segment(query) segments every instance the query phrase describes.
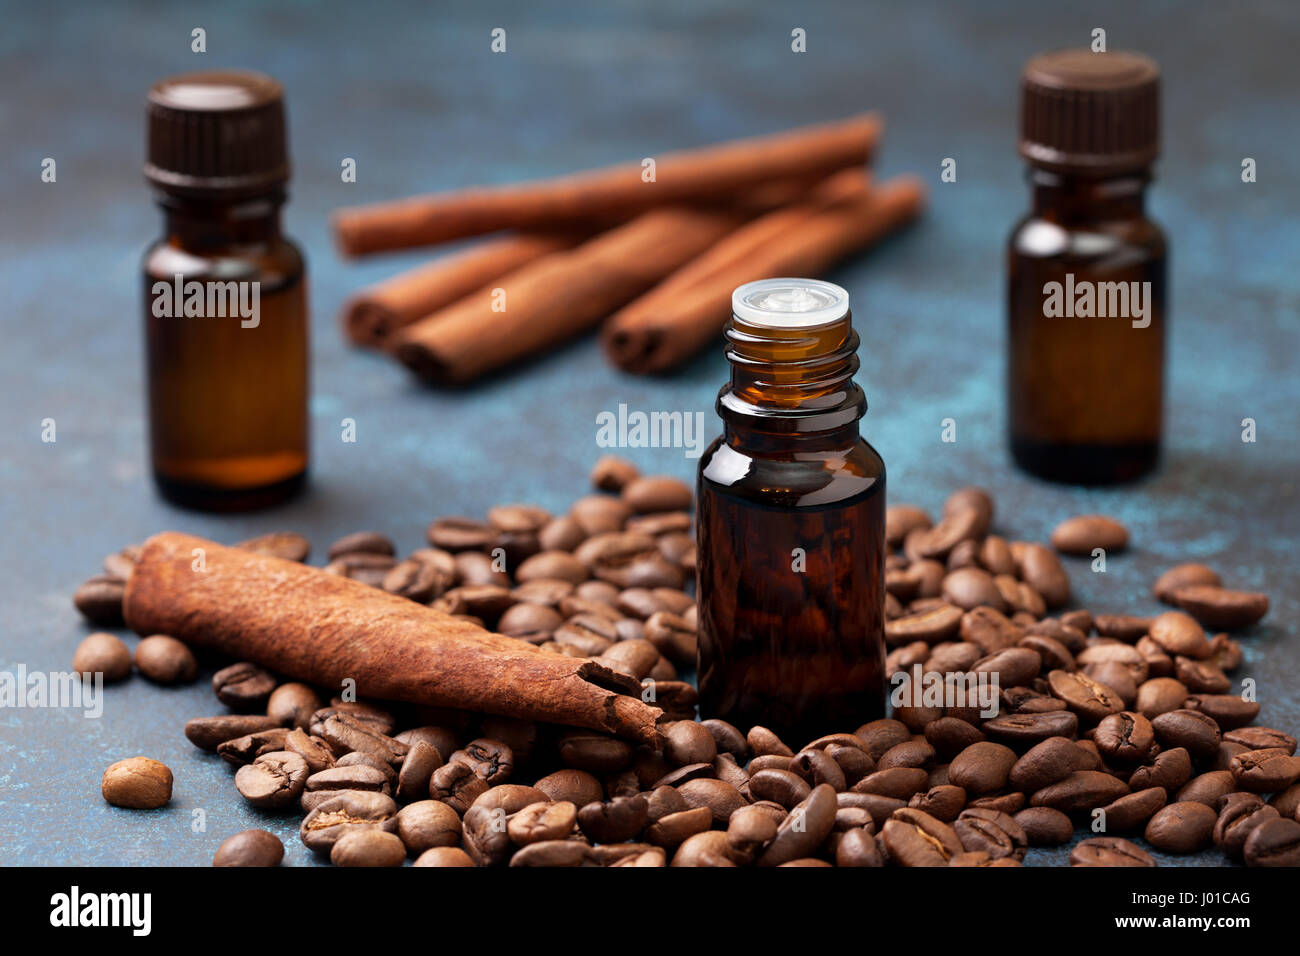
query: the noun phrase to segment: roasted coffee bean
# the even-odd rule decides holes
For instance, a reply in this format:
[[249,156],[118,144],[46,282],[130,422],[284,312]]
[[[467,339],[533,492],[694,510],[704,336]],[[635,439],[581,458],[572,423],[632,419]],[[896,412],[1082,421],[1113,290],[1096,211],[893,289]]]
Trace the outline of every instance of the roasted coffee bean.
[[1281,791],[1300,780],[1300,757],[1292,756],[1286,748],[1269,748],[1248,751],[1232,758],[1229,769],[1241,790],[1260,793],[1269,793]]
[[310,735],[300,728],[295,728],[286,734],[283,741],[283,749],[297,754],[303,758],[311,774],[335,765],[333,751],[322,739]]
[[942,756],[951,757],[973,744],[984,740],[984,735],[975,727],[966,721],[950,717],[943,717],[927,725],[925,729],[925,735],[934,752]]
[[1297,748],[1297,738],[1278,730],[1264,727],[1245,727],[1228,731],[1223,736],[1225,741],[1239,743],[1252,750],[1273,749],[1282,749],[1294,756]]
[[962,639],[979,647],[984,654],[988,655],[1017,645],[1024,635],[1024,630],[995,608],[987,606],[980,606],[966,612],[962,617],[960,625],[960,634]]
[[381,533],[370,531],[362,531],[346,535],[336,540],[329,546],[327,554],[330,561],[336,560],[346,555],[360,553],[390,556],[395,555],[395,548],[392,541]]
[[603,799],[604,791],[600,781],[592,774],[582,770],[569,768],[556,771],[539,779],[534,785],[540,790],[553,802],[567,801],[579,806]]
[[1006,786],[1011,769],[1017,762],[1017,754],[1005,745],[987,741],[972,744],[954,757],[949,767],[948,776],[951,783],[962,788],[969,794],[977,796],[998,791]]
[[339,793],[323,801],[308,813],[300,825],[300,837],[305,846],[318,853],[328,853],[343,834],[354,829],[379,829],[391,833],[396,830],[397,807],[391,797],[379,793],[350,791]]
[[283,531],[270,533],[242,541],[232,546],[253,553],[301,563],[307,560],[311,549],[310,540],[295,532]]
[[1219,726],[1213,719],[1205,714],[1190,709],[1178,709],[1161,714],[1152,720],[1152,726],[1158,739],[1163,746],[1184,748],[1194,758],[1210,757],[1217,752],[1221,738]]
[[[941,594],[946,601],[965,610],[969,610],[981,605],[986,605],[1001,610],[1006,610],[1006,604],[991,575],[980,567],[964,566],[950,572],[944,579]],[[974,541],[968,543],[974,548]],[[970,559],[973,563],[974,557],[973,553]]]
[[433,800],[420,800],[403,807],[396,815],[396,832],[410,855],[418,856],[431,848],[457,846],[461,837],[461,821],[459,815],[445,803]]
[[966,792],[959,786],[947,784],[932,787],[925,792],[913,795],[907,804],[910,808],[922,811],[946,823],[951,823],[966,805]]
[[1171,568],[1160,575],[1153,587],[1153,595],[1165,604],[1175,604],[1174,594],[1182,588],[1197,585],[1219,586],[1220,582],[1218,574],[1206,565],[1198,563],[1184,563]]
[[730,854],[733,858],[748,862],[769,842],[775,837],[778,831],[778,822],[761,808],[749,806],[739,809],[731,815],[727,825],[726,836]]
[[576,867],[584,865],[589,849],[585,844],[567,839],[555,839],[532,843],[522,848],[511,857],[509,863],[510,867]]
[[1148,843],[1163,851],[1182,854],[1195,852],[1210,844],[1217,817],[1216,812],[1200,802],[1182,801],[1165,806],[1154,815],[1147,824],[1144,835]]
[[692,720],[681,720],[662,725],[661,730],[664,736],[664,756],[672,766],[678,767],[696,763],[710,762],[717,756],[717,745],[708,729]]
[[632,512],[629,506],[619,498],[602,495],[591,495],[576,500],[570,510],[570,514],[578,523],[587,537],[620,531]]
[[619,843],[636,837],[645,827],[648,820],[649,804],[645,797],[639,795],[619,797],[612,800],[589,803],[577,811],[577,822],[583,832],[592,840],[599,843]]
[[1266,820],[1253,829],[1244,844],[1243,855],[1247,866],[1278,867],[1300,867],[1300,822],[1286,819]]
[[1152,620],[1148,632],[1151,639],[1170,655],[1180,655],[1196,659],[1202,659],[1209,656],[1210,646],[1202,627],[1192,616],[1180,611],[1169,611],[1161,614]]
[[1112,837],[1097,837],[1083,840],[1073,848],[1069,857],[1071,866],[1086,867],[1156,867],[1156,860],[1136,845],[1124,839]]
[[458,813],[464,814],[477,798],[487,792],[489,788],[487,782],[477,775],[473,767],[465,763],[456,762],[445,764],[434,771],[430,778],[429,793],[432,798],[447,804]]
[[986,517],[979,508],[967,507],[945,514],[938,524],[927,528],[918,527],[909,531],[904,538],[903,549],[908,558],[914,561],[918,559],[932,559],[943,560],[955,546],[963,540],[979,538],[987,529]]
[[1161,787],[1150,787],[1123,796],[1102,808],[1106,830],[1110,832],[1121,832],[1134,830],[1144,826],[1153,815],[1165,806],[1167,799],[1167,792]]
[[327,573],[347,578],[377,588],[381,588],[386,575],[397,563],[395,558],[390,555],[366,552],[354,552],[344,554],[330,562],[323,570]]
[[899,744],[887,751],[881,757],[877,764],[877,768],[882,770],[897,767],[925,767],[935,758],[935,750],[926,740],[914,739]]
[[597,774],[606,774],[619,771],[628,766],[632,759],[633,749],[626,741],[593,732],[575,730],[567,732],[560,738],[559,751],[561,761],[567,766]]
[[[813,786],[823,783],[830,785],[836,792],[846,789],[847,780],[843,770],[835,760],[823,750],[807,749],[797,754],[791,765],[791,771]],[[933,748],[928,743],[918,742],[923,748],[918,754],[928,752],[932,758],[934,754]]]
[[750,752],[756,757],[771,755],[793,758],[794,753],[772,730],[755,724],[749,731],[746,738]]
[[908,534],[914,530],[930,528],[932,523],[928,514],[919,507],[903,504],[889,506],[886,510],[885,523],[886,527],[885,535],[888,545],[892,550],[900,547]]
[[757,800],[769,800],[790,809],[806,799],[813,789],[809,782],[790,771],[777,769],[764,769],[751,774],[749,785],[750,792]]
[[194,718],[187,722],[184,729],[185,735],[194,745],[208,751],[215,752],[221,743],[250,734],[278,727],[277,721],[267,716],[249,715],[223,715],[206,718]]
[[1201,585],[1179,587],[1173,594],[1173,602],[1191,614],[1203,625],[1216,629],[1235,630],[1251,626],[1265,616],[1269,607],[1269,600],[1266,594],[1232,590],[1216,586]]
[[977,673],[997,674],[999,687],[1027,686],[1038,674],[1041,662],[1037,653],[1030,649],[1019,647],[1009,647],[993,653],[977,662],[972,670]]
[[330,850],[330,860],[333,865],[347,867],[399,867],[406,857],[406,849],[402,842],[395,834],[377,829],[352,829],[340,835]]
[[1207,660],[1226,672],[1233,672],[1241,666],[1243,659],[1243,653],[1240,644],[1231,638],[1225,633],[1221,633],[1214,636],[1211,640],[1211,655]]
[[605,455],[598,459],[590,472],[591,485],[599,490],[617,493],[640,476],[639,469],[627,459],[611,455]]
[[1048,608],[1059,607],[1068,601],[1070,593],[1069,578],[1055,553],[1041,544],[1029,544],[1024,549],[1019,561],[1020,575],[1024,581],[1042,596]]
[[1119,521],[1104,515],[1093,514],[1073,517],[1059,524],[1051,534],[1051,544],[1059,551],[1069,554],[1087,556],[1099,548],[1108,552],[1124,550],[1128,543],[1128,531]]
[[631,533],[646,534],[657,538],[666,534],[687,532],[691,529],[692,521],[690,514],[685,511],[667,511],[642,514],[629,518],[624,529]]
[[155,683],[166,685],[188,683],[196,679],[198,675],[198,664],[191,650],[177,639],[164,635],[153,635],[142,639],[135,649],[135,665],[144,676]]
[[1076,656],[1077,665],[1085,668],[1100,665],[1120,665],[1127,673],[1129,678],[1134,685],[1140,684],[1147,679],[1149,675],[1146,660],[1133,646],[1115,641],[1098,641],[1091,644]]
[[[297,754],[289,751],[278,751],[259,756],[250,764],[240,767],[235,776],[235,785],[240,794],[253,806],[276,809],[289,806],[300,798],[308,778],[308,770],[305,760]],[[326,774],[333,771],[321,771]]]
[[1294,818],[1300,821],[1300,783],[1297,783],[1270,797],[1268,802],[1278,810],[1280,815],[1286,818]]
[[73,603],[86,620],[95,625],[107,627],[120,627],[124,623],[122,605],[125,592],[125,581],[117,577],[106,575],[100,575],[89,579],[76,590],[73,597]]
[[1156,745],[1155,733],[1151,722],[1140,713],[1122,712],[1105,717],[1098,725],[1093,739],[1101,753],[1108,758],[1129,763],[1144,761],[1151,755]]
[[1018,746],[1029,746],[1054,736],[1073,736],[1078,728],[1078,719],[1074,713],[1064,710],[1002,715],[986,722],[981,726],[985,735],[997,741]]
[[397,781],[396,790],[397,798],[405,803],[420,799],[429,793],[429,786],[432,775],[443,763],[442,756],[434,746],[420,739],[412,745],[403,759]]
[[1062,780],[1034,792],[1030,798],[1031,806],[1047,806],[1068,814],[1085,812],[1112,803],[1129,792],[1128,786],[1122,781],[1104,772],[1083,770],[1073,772]]
[[663,848],[675,848],[692,835],[710,829],[713,819],[711,811],[706,807],[698,807],[667,814],[645,828],[644,837],[650,843]]
[[859,793],[870,793],[906,801],[915,793],[929,788],[929,776],[925,770],[914,768],[896,767],[889,769],[876,771],[863,778],[854,785],[853,790]]
[[465,851],[457,847],[436,847],[423,852],[416,860],[413,865],[419,867],[475,867],[474,862]]
[[214,856],[213,867],[277,867],[283,859],[284,848],[280,839],[269,831],[258,829],[247,829],[233,835],[222,842]]
[[267,715],[283,726],[305,730],[310,727],[312,715],[321,708],[320,698],[312,688],[303,683],[292,682],[279,685],[271,692],[266,705]]
[[1230,770],[1232,759],[1250,749],[1240,744],[1228,741],[1223,741],[1213,759],[1213,763],[1206,763],[1209,770]]
[[1231,689],[1231,681],[1219,667],[1209,661],[1198,661],[1179,656],[1175,660],[1175,671],[1177,678],[1193,694],[1212,694],[1225,693]]
[[1258,795],[1247,793],[1234,793],[1228,795],[1219,814],[1213,833],[1213,842],[1229,856],[1236,859],[1241,859],[1245,842],[1256,827],[1270,820],[1281,818],[1276,808],[1266,804]]
[[777,866],[806,856],[821,844],[832,831],[838,806],[835,793],[828,785],[822,784],[812,789],[808,797],[793,808],[779,827],[776,835],[758,860],[759,866]]
[[961,843],[951,826],[919,810],[904,808],[897,811],[885,822],[881,831],[881,842],[893,862],[904,867],[924,867],[947,866],[952,858],[964,851]]
[[954,605],[945,603],[935,608],[915,613],[910,613],[885,623],[885,640],[891,646],[917,641],[933,644],[950,639],[956,635],[961,627],[963,616],[962,609]]
[[952,827],[965,851],[985,852],[993,859],[1010,857],[1022,861],[1028,848],[1028,836],[1014,818],[1006,813],[988,809],[972,808],[963,810]]
[[450,585],[450,578],[432,562],[413,557],[408,557],[385,572],[380,586],[387,592],[424,604],[428,603],[442,594]]
[[736,862],[732,859],[726,834],[720,831],[709,831],[692,835],[685,840],[674,854],[670,865],[674,867],[736,867]]
[[160,762],[146,757],[133,757],[116,762],[107,768],[101,782],[101,791],[105,801],[114,806],[131,809],[155,809],[165,805],[171,800],[173,776],[169,768]]
[[359,701],[345,701],[336,697],[331,700],[330,705],[313,714],[313,723],[322,722],[332,714],[346,714],[369,725],[372,729],[389,736],[394,730],[396,723],[392,713],[378,706]]
[[1074,836],[1074,826],[1068,816],[1060,811],[1047,807],[1028,807],[1014,814],[1013,819],[1024,831],[1029,847],[1064,845]]
[[1139,686],[1136,702],[1136,709],[1146,717],[1152,719],[1181,708],[1189,694],[1187,687],[1173,677],[1155,677],[1144,682]]
[[1236,780],[1229,771],[1210,771],[1193,777],[1176,793],[1177,801],[1202,803],[1218,812],[1227,795],[1237,790]]
[[399,764],[409,749],[406,745],[376,730],[371,723],[345,712],[335,712],[326,717],[321,723],[317,734],[339,752],[358,751],[371,754],[393,765]]
[[1232,694],[1204,694],[1189,696],[1185,703],[1186,708],[1209,716],[1224,731],[1236,729],[1247,725],[1257,718],[1260,708],[1258,703]]
[[744,735],[734,726],[726,721],[714,718],[703,720],[700,725],[711,734],[714,740],[717,753],[729,753],[739,761],[745,761],[748,757],[748,746]]
[[537,842],[567,839],[572,831],[577,819],[577,808],[571,803],[564,801],[531,804],[510,817],[507,824],[507,833],[514,844],[521,847]]
[[264,709],[271,694],[276,689],[276,679],[268,671],[250,662],[239,662],[217,671],[212,680],[213,690],[220,701],[233,710],[241,712],[250,712]]
[[626,483],[621,491],[621,500],[634,512],[640,514],[657,512],[689,510],[693,503],[693,496],[690,487],[678,479],[666,476],[640,476]]
[[1096,722],[1111,714],[1124,710],[1123,700],[1114,690],[1082,674],[1057,670],[1049,673],[1048,681],[1052,694],[1065,702],[1070,711],[1087,721]]
[[432,546],[453,553],[472,550],[481,551],[489,550],[496,542],[497,532],[485,523],[462,517],[446,517],[435,521],[427,527],[426,538]]
[[223,742],[217,748],[218,755],[235,766],[241,766],[250,763],[261,755],[287,749],[288,730],[282,726],[246,735]]
[[84,638],[78,646],[74,655],[72,665],[74,671],[85,676],[102,674],[103,683],[113,683],[124,679],[130,675],[132,664],[131,653],[123,642],[111,633],[95,633]]

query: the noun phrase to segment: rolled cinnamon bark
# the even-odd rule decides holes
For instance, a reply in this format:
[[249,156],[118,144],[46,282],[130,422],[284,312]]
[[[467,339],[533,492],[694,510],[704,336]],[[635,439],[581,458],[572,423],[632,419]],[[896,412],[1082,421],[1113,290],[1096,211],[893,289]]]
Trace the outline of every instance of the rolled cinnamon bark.
[[[650,211],[569,251],[547,255],[498,280],[494,289],[483,289],[445,309],[401,329],[392,339],[397,358],[424,379],[441,384],[462,384],[492,370],[542,352],[591,327],[714,244],[744,220],[737,213],[673,208]],[[504,301],[498,298],[495,289],[504,291]]]
[[855,189],[848,173],[830,179],[816,200],[761,217],[727,237],[689,266],[612,317],[602,330],[602,341],[611,360],[625,370],[642,374],[663,372],[682,362],[718,338],[729,316],[732,290],[746,282],[785,275],[816,275],[918,215],[924,203],[924,189],[915,177],[898,177],[877,188],[865,188],[865,179]]
[[342,324],[348,339],[359,345],[380,347],[393,332],[478,290],[488,283],[544,255],[570,247],[581,238],[578,233],[558,234],[536,233],[501,237],[401,273],[361,290],[349,299],[342,312]]
[[645,182],[641,162],[526,183],[460,190],[340,210],[333,219],[339,247],[350,256],[417,246],[497,231],[555,228],[563,224],[609,218],[624,219],[653,207],[699,201],[722,202],[764,183],[778,180],[822,178],[841,168],[865,164],[879,139],[882,126],[879,116],[866,114],[838,122],[805,127],[783,133],[662,155],[656,159],[654,182]]
[[663,712],[639,700],[639,683],[592,661],[550,654],[407,599],[306,565],[232,548],[177,532],[163,532],[145,542],[127,587],[124,608],[127,624],[140,634],[167,633],[195,646],[211,648],[238,659],[252,661],[282,675],[326,687],[339,687],[349,677],[363,696],[471,710],[598,730],[647,743],[657,743],[656,722]]

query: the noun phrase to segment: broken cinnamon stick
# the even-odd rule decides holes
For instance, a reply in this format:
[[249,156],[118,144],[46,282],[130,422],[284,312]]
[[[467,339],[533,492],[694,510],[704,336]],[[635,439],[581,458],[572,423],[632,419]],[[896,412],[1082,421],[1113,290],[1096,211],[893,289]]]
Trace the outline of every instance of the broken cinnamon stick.
[[769,213],[733,233],[684,270],[613,316],[602,330],[603,343],[610,359],[626,371],[642,374],[663,372],[677,365],[717,339],[729,317],[732,290],[746,282],[785,275],[816,275],[918,215],[924,203],[924,189],[915,177],[898,177],[877,188],[852,189],[847,173],[828,182],[824,193],[810,203]]
[[883,123],[874,113],[837,122],[810,126],[773,135],[662,155],[656,159],[653,181],[646,182],[641,161],[572,175],[518,184],[460,190],[339,210],[333,219],[338,243],[345,254],[354,255],[425,245],[507,229],[530,230],[613,217],[623,219],[653,207],[698,201],[720,202],[768,182],[791,179],[823,178],[836,170],[866,163],[879,138]]
[[591,327],[711,246],[743,221],[739,213],[673,208],[650,211],[569,251],[547,255],[498,280],[494,289],[484,289],[402,329],[392,339],[397,358],[423,378],[439,384],[462,384],[505,365],[538,354]]
[[342,323],[347,337],[356,344],[378,348],[396,330],[452,303],[539,257],[574,245],[579,240],[579,234],[535,233],[501,237],[401,273],[364,289],[350,298],[343,308]]
[[127,587],[124,608],[127,624],[141,634],[166,633],[192,645],[216,650],[237,659],[252,661],[282,675],[326,687],[339,687],[349,677],[366,697],[457,708],[592,729],[647,743],[657,742],[656,722],[663,712],[640,701],[638,682],[592,661],[551,654],[402,597],[305,565],[234,548],[176,532],[163,532],[145,542]]

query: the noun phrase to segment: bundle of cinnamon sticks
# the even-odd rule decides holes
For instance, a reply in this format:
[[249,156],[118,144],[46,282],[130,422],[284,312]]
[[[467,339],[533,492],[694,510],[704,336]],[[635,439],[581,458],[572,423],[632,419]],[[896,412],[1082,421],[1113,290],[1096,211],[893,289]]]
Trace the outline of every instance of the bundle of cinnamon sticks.
[[362,290],[344,305],[344,332],[354,343],[388,351],[423,379],[440,384],[463,384],[505,366],[527,360],[599,324],[609,359],[630,373],[666,373],[718,338],[730,312],[730,292],[744,282],[783,275],[817,275],[918,216],[925,191],[913,176],[875,184],[866,170],[881,138],[882,122],[875,113],[563,177],[513,185],[468,189],[340,210],[333,221],[342,252],[356,256],[494,234],[490,239]]

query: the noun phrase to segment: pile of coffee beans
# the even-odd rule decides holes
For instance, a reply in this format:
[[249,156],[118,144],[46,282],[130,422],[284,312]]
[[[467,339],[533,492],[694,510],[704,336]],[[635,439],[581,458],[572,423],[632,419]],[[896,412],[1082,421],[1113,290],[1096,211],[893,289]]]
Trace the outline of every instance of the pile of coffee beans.
[[[510,866],[1016,866],[1030,847],[1066,845],[1086,831],[1069,856],[1076,866],[1153,866],[1155,859],[1129,836],[1167,853],[1192,853],[1210,846],[1252,866],[1300,866],[1300,764],[1294,736],[1253,724],[1260,707],[1231,683],[1243,653],[1226,631],[1253,624],[1268,610],[1265,596],[1226,589],[1209,567],[1183,564],[1161,576],[1154,594],[1176,608],[1153,617],[1069,611],[1070,582],[1058,552],[1087,555],[1127,547],[1128,530],[1106,516],[1078,516],[1060,525],[1048,546],[995,535],[993,500],[981,489],[963,488],[948,499],[937,522],[920,508],[898,504],[887,512],[887,672],[937,674],[945,684],[996,677],[995,712],[923,701],[895,708],[893,716],[808,741],[785,741],[770,729],[695,719],[696,690],[678,674],[693,667],[696,647],[690,488],[675,479],[641,476],[630,463],[608,457],[592,473],[598,493],[581,499],[563,516],[524,504],[495,507],[483,520],[444,517],[427,528],[428,546],[400,558],[390,538],[372,531],[350,535],[329,546],[326,569],[475,621],[550,652],[592,658],[653,686],[665,716],[661,749],[639,746],[601,733],[480,714],[353,699],[276,677],[251,662],[231,662],[213,676],[214,693],[229,712],[188,722],[188,740],[231,764],[237,793],[258,808],[300,813],[303,844],[338,865]],[[272,834],[251,829],[222,843],[215,865],[277,865],[284,849]],[[159,682],[193,679],[188,665],[157,637],[137,668]],[[311,544],[299,534],[281,533],[242,542],[242,547],[305,561]],[[102,575],[79,590],[77,605],[107,626],[112,611]],[[122,655],[101,640],[77,653],[86,668],[103,659],[122,669]],[[125,580],[132,552],[127,548],[106,570]]]

